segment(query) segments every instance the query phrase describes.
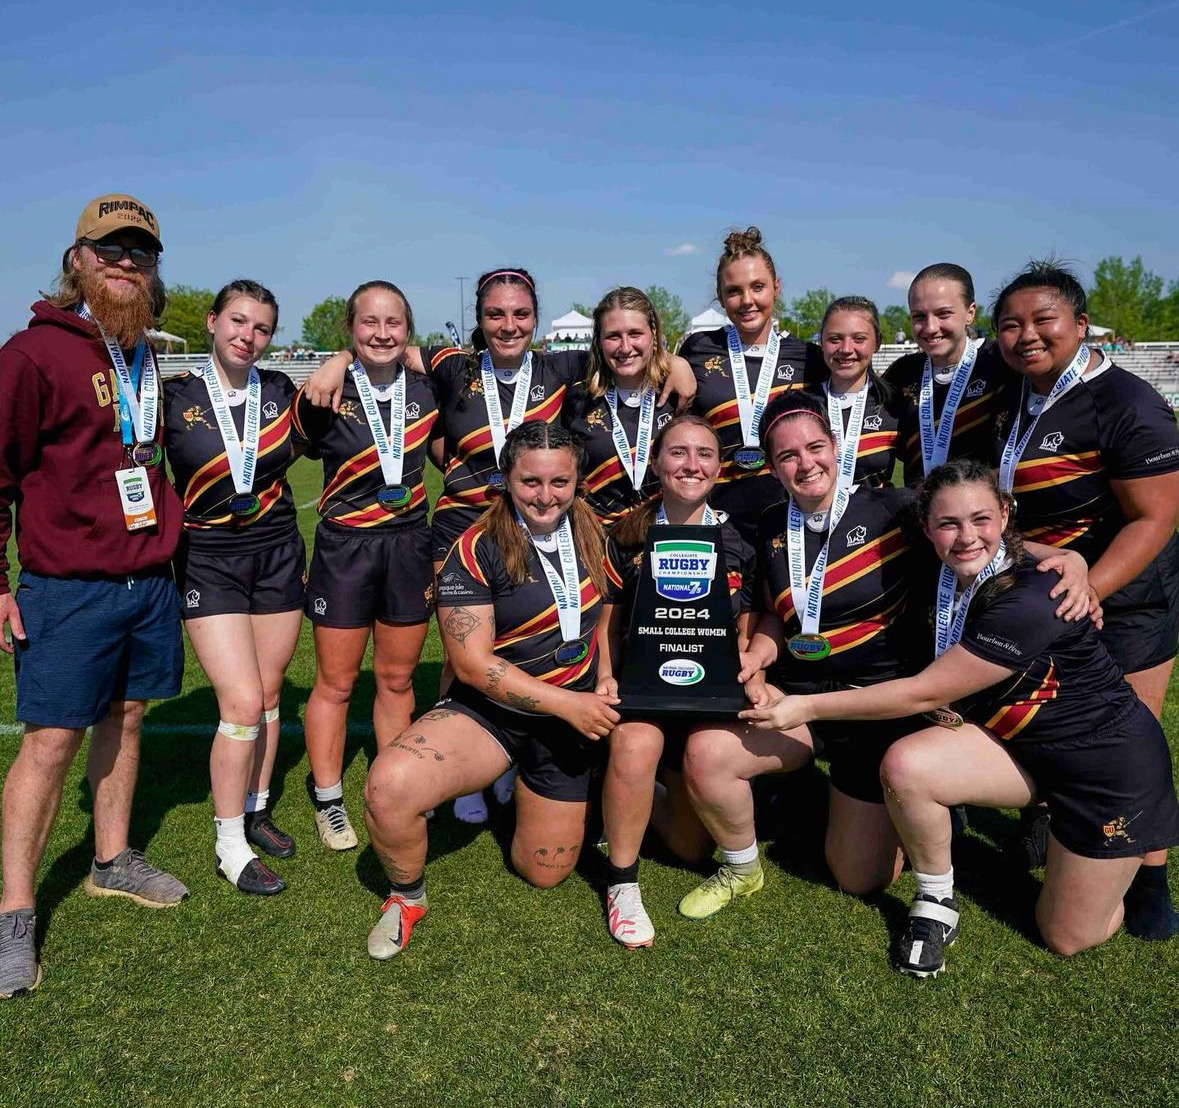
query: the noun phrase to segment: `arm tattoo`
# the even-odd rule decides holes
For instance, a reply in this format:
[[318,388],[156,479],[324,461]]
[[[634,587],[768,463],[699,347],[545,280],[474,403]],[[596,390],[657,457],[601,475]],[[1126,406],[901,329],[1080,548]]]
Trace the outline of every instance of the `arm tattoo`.
[[518,694],[511,692],[506,692],[506,699],[508,703],[518,708],[529,711],[534,711],[539,705],[539,700],[533,697]]
[[481,620],[466,608],[458,607],[450,610],[442,625],[442,630],[461,644],[479,627]]
[[492,696],[498,689],[500,684],[508,669],[508,663],[501,660],[494,665],[488,667],[486,671],[486,682],[485,691]]

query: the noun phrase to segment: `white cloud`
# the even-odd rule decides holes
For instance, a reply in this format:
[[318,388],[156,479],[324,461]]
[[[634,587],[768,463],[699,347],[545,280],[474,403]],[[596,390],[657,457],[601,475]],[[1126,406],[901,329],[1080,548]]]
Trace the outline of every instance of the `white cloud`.
[[690,243],[682,243],[682,244],[666,249],[665,254],[674,257],[698,254],[701,250],[697,245]]
[[915,271],[896,270],[892,275],[887,282],[888,287],[895,289],[903,289],[907,290],[916,275]]

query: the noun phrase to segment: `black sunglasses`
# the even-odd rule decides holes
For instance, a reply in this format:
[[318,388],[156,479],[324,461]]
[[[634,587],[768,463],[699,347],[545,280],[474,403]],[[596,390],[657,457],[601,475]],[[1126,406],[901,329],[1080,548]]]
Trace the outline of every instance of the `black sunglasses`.
[[129,247],[113,242],[85,239],[79,239],[77,245],[89,246],[102,262],[109,265],[118,264],[128,254],[134,267],[141,269],[154,268],[158,263],[160,252],[153,249],[135,246]]

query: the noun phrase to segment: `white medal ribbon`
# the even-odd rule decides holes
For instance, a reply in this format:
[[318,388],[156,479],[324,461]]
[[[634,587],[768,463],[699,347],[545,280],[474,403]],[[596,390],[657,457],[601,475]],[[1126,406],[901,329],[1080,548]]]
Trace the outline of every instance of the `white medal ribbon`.
[[924,472],[927,476],[932,469],[947,461],[957,410],[968,386],[983,339],[968,340],[962,359],[952,371],[952,378],[935,432],[933,370],[930,356],[926,357],[923,372],[918,406],[920,434]]
[[936,656],[940,657],[945,651],[960,641],[964,628],[971,600],[979,587],[1002,568],[1007,559],[1005,542],[1001,541],[994,557],[963,593],[956,614],[953,608],[957,589],[957,577],[949,566],[943,565],[940,570],[935,611],[935,646]]
[[1041,416],[1048,411],[1056,401],[1081,380],[1090,360],[1090,351],[1088,345],[1082,343],[1071,363],[1056,381],[1039,411],[1031,421],[1023,435],[1017,442],[1020,419],[1026,406],[1028,387],[1027,379],[1023,380],[1019,407],[1013,419],[1013,425],[1001,455],[999,474],[1001,489],[1009,494],[1013,491],[1015,474],[1019,461],[1029,442]]
[[[556,531],[557,549],[561,570],[559,574],[541,550],[537,548],[537,557],[544,571],[557,608],[561,635],[564,642],[571,642],[581,637],[581,592],[575,545],[568,513],[566,513]],[[517,511],[517,519],[535,548],[537,543]]]
[[744,352],[735,326],[730,323],[725,328],[744,447],[758,448],[760,420],[767,404],[771,387],[776,374],[781,337],[776,327],[772,327],[765,349],[756,391],[751,393]]
[[98,329],[106,348],[116,374],[119,390],[132,424],[135,443],[151,443],[155,441],[159,409],[159,378],[154,356],[143,337],[137,342],[137,358],[142,347],[139,396],[137,395],[131,376],[119,344],[107,335],[98,321],[94,319],[87,305],[83,303],[76,313],[83,319],[92,321]]
[[247,384],[243,431],[242,438],[238,436],[226,396],[211,358],[200,372],[206,387],[225,449],[234,488],[237,494],[251,494],[258,453],[261,399],[261,384],[257,366],[251,366]]
[[[838,394],[832,393],[828,386],[824,385],[827,398],[827,410],[829,423],[835,439],[838,461],[837,490],[848,491],[854,485],[859,443],[871,384],[867,383],[854,395],[846,435],[843,430],[842,409],[838,400]],[[833,531],[834,520],[831,526]]]
[[497,467],[508,432],[515,429],[523,420],[530,392],[532,371],[532,351],[526,353],[514,385],[513,401],[506,428],[504,422],[497,381],[489,352],[483,351],[481,363],[481,374],[489,425]]
[[385,484],[391,486],[401,485],[405,458],[404,446],[405,434],[406,370],[399,365],[392,385],[389,433],[386,432],[368,375],[360,360],[356,358],[350,367],[364,412],[372,434]]
[[[707,503],[704,508],[701,524],[701,526],[713,526],[724,522],[727,517],[726,513],[721,512],[715,513]],[[663,504],[661,503],[658,508],[655,521],[657,525],[669,525]]]
[[649,461],[656,393],[652,387],[644,388],[641,395],[637,433],[633,453],[618,415],[617,390],[613,386],[605,391],[605,398],[611,414],[611,432],[615,449],[621,464],[635,491],[639,492],[645,477]]
[[819,629],[823,598],[823,583],[831,539],[855,489],[839,485],[836,490],[829,517],[829,531],[808,578],[805,572],[805,516],[791,497],[789,506],[787,532],[787,556],[793,604],[800,621],[802,635],[814,635]]

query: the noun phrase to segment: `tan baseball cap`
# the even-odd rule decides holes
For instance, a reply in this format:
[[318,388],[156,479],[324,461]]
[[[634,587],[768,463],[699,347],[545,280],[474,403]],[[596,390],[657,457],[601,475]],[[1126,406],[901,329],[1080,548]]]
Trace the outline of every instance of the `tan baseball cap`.
[[98,197],[90,202],[83,211],[77,223],[75,242],[84,239],[100,240],[108,235],[126,230],[138,230],[150,237],[159,251],[163,249],[160,237],[158,220],[149,208],[132,196],[124,194],[111,194]]

